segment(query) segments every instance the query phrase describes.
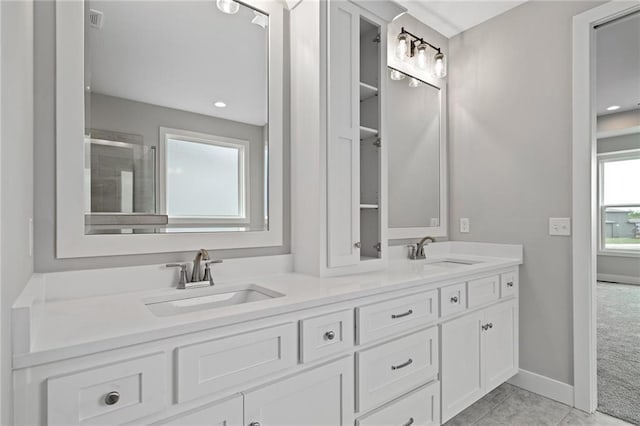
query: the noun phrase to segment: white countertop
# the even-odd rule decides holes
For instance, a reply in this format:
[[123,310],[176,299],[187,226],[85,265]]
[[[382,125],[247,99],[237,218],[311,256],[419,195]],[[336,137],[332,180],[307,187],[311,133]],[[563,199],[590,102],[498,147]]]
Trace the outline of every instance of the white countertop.
[[[30,308],[31,321],[29,341],[30,351],[14,354],[14,368],[20,368],[144,342],[266,317],[279,314],[391,291],[416,287],[427,289],[444,281],[453,280],[467,276],[515,266],[522,263],[522,246],[509,246],[516,248],[512,257],[494,257],[450,252],[429,257],[429,263],[439,259],[445,259],[480,262],[447,271],[438,272],[425,270],[423,266],[426,261],[413,261],[401,259],[391,261],[385,270],[355,275],[321,278],[295,273],[280,273],[224,280],[209,288],[180,290],[173,288],[133,291],[123,293],[35,303]],[[232,286],[241,283],[252,283],[285,295],[272,299],[163,317],[155,316],[144,303],[146,299],[177,295],[192,297],[190,292],[205,292]]]

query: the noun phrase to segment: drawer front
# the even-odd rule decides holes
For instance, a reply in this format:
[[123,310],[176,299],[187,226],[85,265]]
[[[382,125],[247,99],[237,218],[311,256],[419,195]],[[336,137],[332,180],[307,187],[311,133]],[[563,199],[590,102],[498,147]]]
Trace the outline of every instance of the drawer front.
[[356,308],[358,343],[363,344],[383,337],[396,335],[412,328],[428,324],[437,320],[438,316],[438,301],[437,290],[416,294]]
[[302,320],[300,322],[300,356],[302,362],[307,362],[337,353],[350,348],[354,345],[354,315],[352,309]]
[[440,313],[442,317],[465,311],[467,309],[466,288],[466,283],[460,283],[455,285],[444,287],[440,289]]
[[224,401],[217,402],[214,404],[204,407],[200,407],[196,409],[153,424],[154,425],[185,426],[243,426],[244,421],[243,416],[243,399],[242,395],[238,394]]
[[501,296],[502,298],[509,297],[517,294],[518,290],[518,274],[515,270],[510,272],[504,273],[500,275]]
[[53,378],[47,379],[47,417],[49,425],[122,424],[161,411],[167,404],[167,366],[164,352],[150,355]]
[[440,426],[440,418],[439,382],[436,381],[414,391],[390,403],[368,415],[357,420],[356,426],[387,426],[391,425],[424,426]]
[[389,401],[399,396],[437,376],[438,370],[438,327],[433,327],[361,352],[357,353],[358,383],[357,399],[359,412],[365,411],[381,403]]
[[297,335],[295,322],[282,325],[196,344],[176,348],[177,378],[177,401],[182,402],[229,388],[295,365],[297,361]]
[[490,277],[468,281],[468,305],[470,308],[482,305],[499,299],[500,295],[499,284],[499,276],[492,276]]

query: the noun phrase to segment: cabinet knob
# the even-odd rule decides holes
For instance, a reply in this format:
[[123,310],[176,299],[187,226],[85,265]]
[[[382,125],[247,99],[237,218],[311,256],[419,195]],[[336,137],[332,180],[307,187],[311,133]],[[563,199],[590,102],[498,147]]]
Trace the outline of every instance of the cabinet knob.
[[459,300],[457,296],[453,296],[453,298],[452,296],[450,300],[451,302],[452,303],[458,303],[458,299]]
[[251,426],[261,426],[259,422],[252,422],[248,425]]
[[485,325],[483,325],[481,326],[482,330],[487,331],[489,327],[488,326],[486,323]]
[[412,416],[407,422],[402,425],[405,426],[410,426],[414,424],[414,419]]
[[106,405],[110,406],[115,404],[119,401],[120,397],[120,393],[116,391],[112,391],[107,394],[104,399]]
[[493,328],[493,324],[491,323],[489,323],[488,326],[489,329]]
[[507,287],[512,287],[514,286],[514,282],[512,281],[510,281],[506,283]]
[[325,341],[326,340],[330,340],[328,341],[334,340],[335,336],[335,332],[333,331],[329,331],[324,334]]
[[354,247],[360,249],[362,247],[362,243],[360,242],[356,242],[355,244],[354,242]]

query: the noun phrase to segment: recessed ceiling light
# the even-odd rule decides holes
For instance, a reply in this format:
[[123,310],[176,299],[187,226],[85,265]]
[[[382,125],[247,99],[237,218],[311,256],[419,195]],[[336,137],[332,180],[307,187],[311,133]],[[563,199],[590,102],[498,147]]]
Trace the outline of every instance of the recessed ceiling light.
[[238,12],[240,4],[233,0],[217,0],[216,3],[219,10],[227,14],[234,14]]
[[214,106],[218,108],[224,108],[228,105],[226,103],[221,101],[218,101],[214,103]]
[[609,111],[614,111],[619,109],[621,107],[617,105],[613,105],[606,108]]

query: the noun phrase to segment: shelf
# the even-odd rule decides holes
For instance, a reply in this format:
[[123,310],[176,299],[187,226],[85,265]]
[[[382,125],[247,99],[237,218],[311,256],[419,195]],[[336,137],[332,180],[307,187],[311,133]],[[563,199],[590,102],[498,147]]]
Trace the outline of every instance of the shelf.
[[378,204],[360,204],[360,209],[377,209],[379,208]]
[[360,140],[364,139],[377,136],[378,134],[378,130],[376,129],[371,128],[363,126],[360,126]]
[[379,89],[375,87],[363,82],[360,82],[360,101],[363,101],[371,98],[377,95]]

